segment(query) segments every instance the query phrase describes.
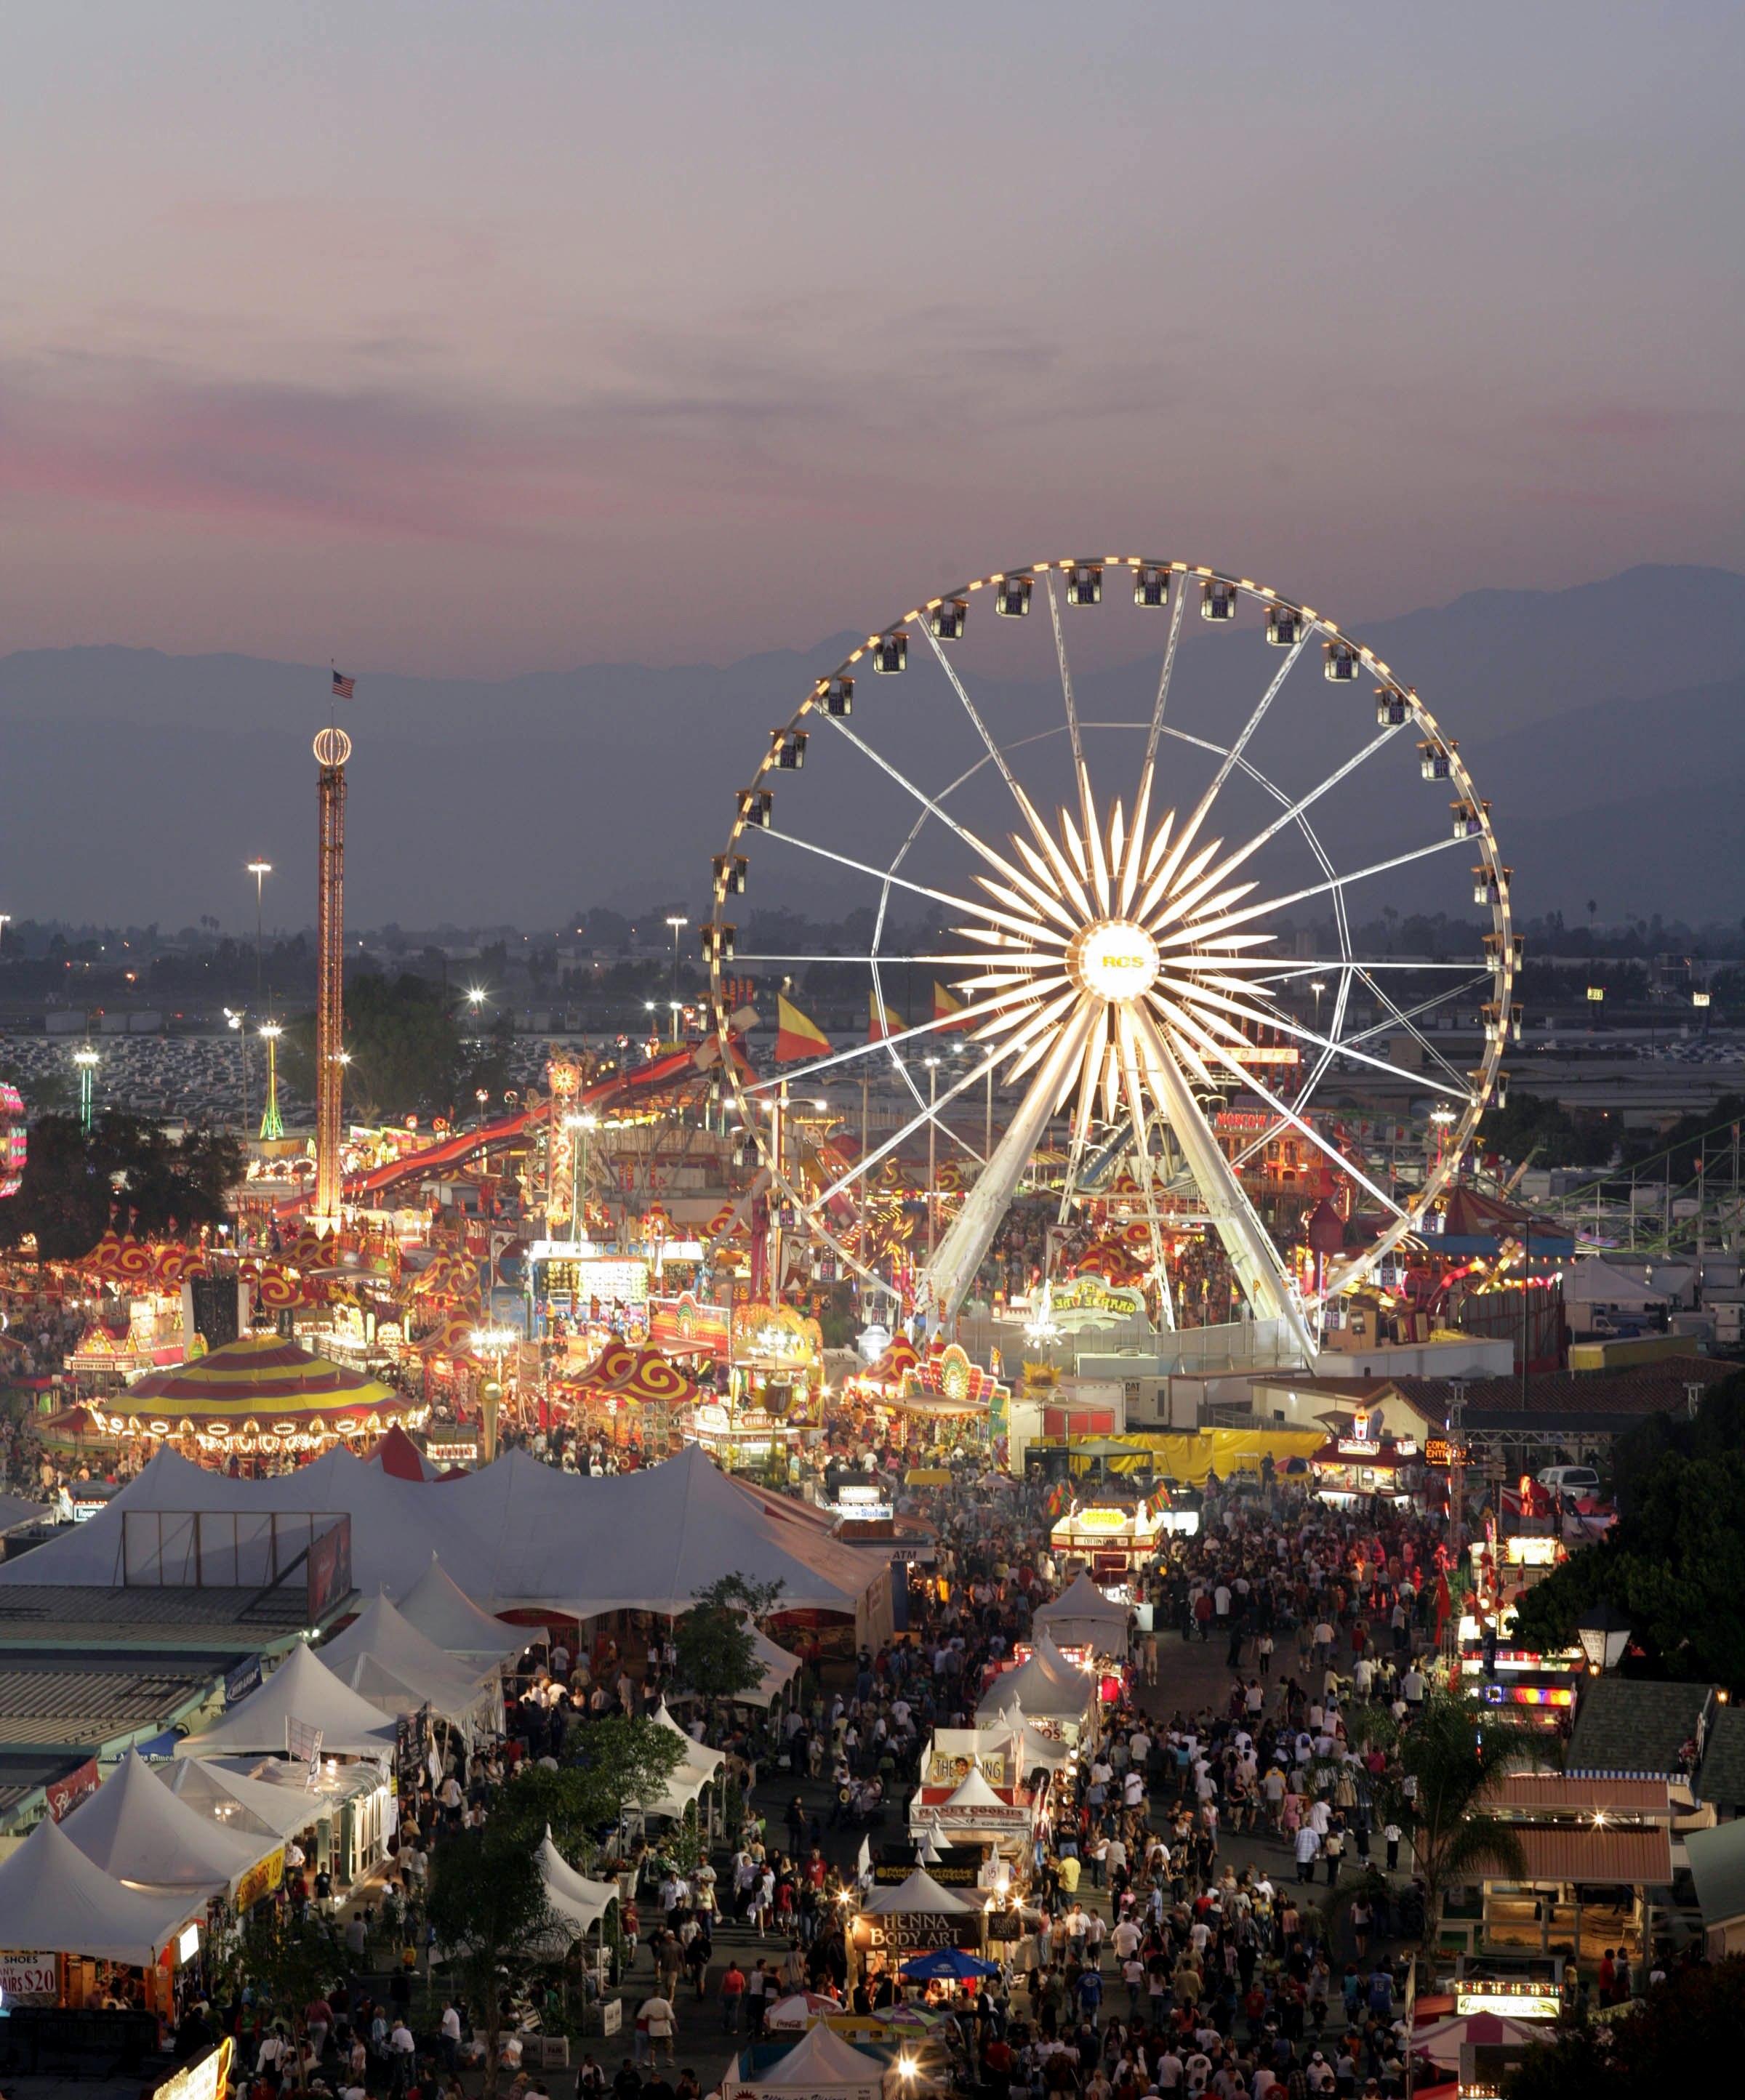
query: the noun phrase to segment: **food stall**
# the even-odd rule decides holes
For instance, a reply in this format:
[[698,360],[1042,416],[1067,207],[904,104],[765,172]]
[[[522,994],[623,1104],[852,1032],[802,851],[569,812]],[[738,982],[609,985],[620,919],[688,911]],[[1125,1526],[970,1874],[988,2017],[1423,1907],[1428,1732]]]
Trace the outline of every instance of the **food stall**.
[[1168,1526],[1164,1509],[1153,1498],[1141,1496],[1130,1502],[1115,1499],[1119,1485],[1111,1481],[1098,1488],[1096,1500],[1075,1501],[1051,1528],[1050,1548],[1058,1558],[1085,1562],[1093,1584],[1124,1585],[1155,1556]]
[[1359,1409],[1352,1418],[1348,1432],[1336,1433],[1309,1461],[1314,1497],[1332,1507],[1348,1508],[1376,1497],[1400,1509],[1413,1508],[1421,1504],[1427,1477],[1424,1455],[1415,1439],[1397,1437],[1386,1429],[1378,1414]]

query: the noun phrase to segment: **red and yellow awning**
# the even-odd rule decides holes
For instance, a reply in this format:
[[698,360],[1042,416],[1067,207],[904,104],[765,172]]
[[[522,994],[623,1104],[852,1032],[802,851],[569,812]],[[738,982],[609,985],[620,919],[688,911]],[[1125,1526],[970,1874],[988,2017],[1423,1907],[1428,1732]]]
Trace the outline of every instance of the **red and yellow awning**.
[[320,1439],[362,1428],[376,1431],[423,1414],[422,1405],[360,1371],[318,1357],[272,1333],[258,1333],[222,1346],[191,1364],[146,1375],[117,1396],[104,1418],[126,1432],[216,1438],[273,1436]]

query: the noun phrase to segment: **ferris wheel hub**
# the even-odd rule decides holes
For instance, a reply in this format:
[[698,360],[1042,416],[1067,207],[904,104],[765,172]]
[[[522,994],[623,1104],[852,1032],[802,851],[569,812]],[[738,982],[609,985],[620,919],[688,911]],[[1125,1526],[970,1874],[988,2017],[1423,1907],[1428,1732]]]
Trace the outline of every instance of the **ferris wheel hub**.
[[1076,934],[1065,951],[1067,977],[1077,990],[1113,1004],[1136,999],[1150,990],[1160,973],[1160,956],[1156,942],[1145,928],[1131,920],[1115,918],[1094,920]]

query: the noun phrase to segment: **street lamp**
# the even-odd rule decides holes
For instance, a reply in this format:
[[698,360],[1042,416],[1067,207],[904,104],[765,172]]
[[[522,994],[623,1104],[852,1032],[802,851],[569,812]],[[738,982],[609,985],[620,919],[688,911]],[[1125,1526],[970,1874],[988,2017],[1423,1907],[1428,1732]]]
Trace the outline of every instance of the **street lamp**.
[[267,1101],[259,1135],[263,1140],[283,1139],[284,1129],[276,1096],[276,1043],[282,1033],[281,1025],[270,1021],[261,1024],[258,1032],[267,1044]]
[[95,1071],[99,1061],[99,1053],[87,1043],[73,1053],[73,1061],[79,1071],[80,1082],[81,1121],[85,1135],[89,1136],[92,1120],[92,1104]]
[[1596,1677],[1616,1668],[1623,1657],[1629,1639],[1631,1626],[1608,1602],[1603,1600],[1587,1612],[1577,1623],[1575,1630],[1589,1668]]
[[7,924],[11,923],[12,915],[0,912],[0,945],[3,945],[4,929]]
[[1311,981],[1310,988],[1314,998],[1314,1018],[1316,1029],[1319,1033],[1320,1003],[1326,987],[1324,982],[1318,979]]
[[504,1352],[520,1339],[515,1330],[504,1326],[488,1326],[473,1330],[470,1344],[475,1352],[488,1352],[495,1354],[496,1374],[481,1383],[482,1442],[485,1462],[489,1462],[496,1455],[498,1416],[501,1396],[502,1361]]
[[681,915],[670,915],[666,917],[665,923],[672,931],[673,938],[672,954],[672,980],[671,984],[672,1002],[675,1006],[678,1004],[677,991],[677,976],[678,960],[678,943],[680,933],[689,923],[687,916]]

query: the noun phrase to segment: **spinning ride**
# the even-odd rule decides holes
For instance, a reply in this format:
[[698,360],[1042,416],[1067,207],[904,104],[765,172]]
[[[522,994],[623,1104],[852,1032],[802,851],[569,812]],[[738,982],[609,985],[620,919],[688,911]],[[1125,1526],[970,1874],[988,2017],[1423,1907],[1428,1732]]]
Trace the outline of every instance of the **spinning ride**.
[[[1518,944],[1510,929],[1509,871],[1459,750],[1412,689],[1328,617],[1248,579],[1174,560],[1056,560],[992,575],[918,603],[815,682],[740,792],[704,938],[722,1027],[736,970],[789,971],[796,996],[841,995],[848,975],[864,979],[872,1039],[789,1067],[780,1083],[801,1092],[878,1070],[913,1105],[890,1136],[802,1174],[766,1083],[731,1071],[736,1099],[772,1190],[797,1226],[867,1280],[894,1290],[860,1235],[870,1176],[920,1132],[960,1166],[968,1193],[920,1273],[915,1302],[934,1325],[952,1318],[1058,1114],[1068,1117],[1058,1187],[1062,1222],[1124,1161],[1166,1324],[1173,1321],[1165,1239],[1215,1233],[1254,1317],[1278,1321],[1307,1356],[1323,1307],[1415,1230],[1454,1172],[1487,1102],[1500,1092]],[[869,935],[859,954],[749,953],[736,940],[753,850],[771,875],[858,884]],[[1293,1273],[1293,1238],[1262,1221],[1242,1171],[1281,1135],[1298,1141],[1305,1164],[1380,1219],[1368,1242]],[[1438,1101],[1444,1141],[1415,1185],[1402,1186],[1330,1114],[1331,1081],[1350,1073],[1391,1074]],[[1395,901],[1460,922],[1483,907],[1482,953],[1432,960],[1392,954]],[[1108,668],[1120,638],[1097,630],[1092,708],[1080,708],[1067,648],[1129,589],[1150,669]],[[944,1114],[956,1100],[993,1083],[1023,1091],[996,1142],[977,1146]],[[1483,1034],[1477,1069],[1460,1070],[1441,1039],[1463,1007]],[[1261,1105],[1260,1127],[1232,1140],[1218,1112],[1238,1092]],[[900,1019],[890,1001],[914,999],[916,970],[933,989],[931,1019]],[[1205,642],[1177,655],[1190,602],[1205,624]],[[1133,781],[1132,801],[1105,798],[1111,773]],[[1365,938],[1362,912],[1385,912],[1386,938]],[[1313,651],[1328,682],[1292,673]],[[987,646],[972,664],[971,612]]]

